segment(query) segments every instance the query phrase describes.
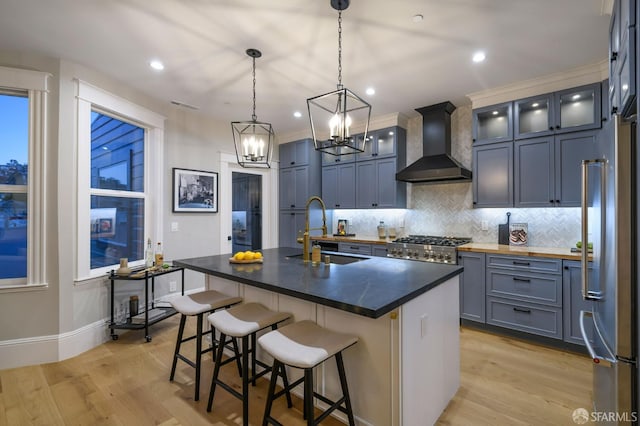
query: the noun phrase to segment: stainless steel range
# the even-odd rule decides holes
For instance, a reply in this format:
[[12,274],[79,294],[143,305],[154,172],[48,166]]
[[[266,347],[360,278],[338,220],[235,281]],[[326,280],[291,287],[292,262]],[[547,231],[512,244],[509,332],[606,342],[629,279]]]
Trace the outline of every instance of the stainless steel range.
[[457,246],[471,242],[471,238],[440,237],[436,236],[409,235],[408,237],[399,238],[387,244],[387,257],[415,260],[428,262],[457,264]]

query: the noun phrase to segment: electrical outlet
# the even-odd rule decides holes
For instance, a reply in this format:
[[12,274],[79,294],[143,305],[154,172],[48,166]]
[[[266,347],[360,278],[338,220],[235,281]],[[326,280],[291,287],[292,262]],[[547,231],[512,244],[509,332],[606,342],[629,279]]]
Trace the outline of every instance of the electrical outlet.
[[175,281],[170,281],[169,284],[169,290],[170,292],[174,292],[177,291],[177,282]]
[[488,221],[484,220],[482,221],[481,222],[481,230],[486,231],[488,230]]
[[175,232],[179,231],[179,226],[178,222],[171,222],[171,232]]

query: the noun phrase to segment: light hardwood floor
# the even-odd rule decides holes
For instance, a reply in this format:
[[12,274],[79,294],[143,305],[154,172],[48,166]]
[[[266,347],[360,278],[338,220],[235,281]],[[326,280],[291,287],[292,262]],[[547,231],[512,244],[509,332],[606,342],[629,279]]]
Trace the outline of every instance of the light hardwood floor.
[[[180,361],[174,382],[168,381],[179,317],[175,316],[152,327],[153,342],[145,343],[141,332],[130,332],[120,336],[119,341],[111,341],[71,359],[60,362],[0,371],[0,425],[218,425],[241,425],[241,402],[222,390],[216,391],[213,412],[207,414],[206,409],[212,366],[208,354],[203,365],[201,401],[193,402],[193,370]],[[446,425],[572,425],[571,414],[576,407],[589,407],[591,378],[591,362],[587,357],[551,349],[462,327],[461,332],[461,386],[437,424]],[[257,387],[251,390],[250,424],[261,425],[267,381],[262,379]],[[284,425],[303,425],[298,399],[293,410],[287,409],[283,401],[277,401],[274,412]],[[232,366],[228,364],[226,377],[239,387],[239,381]],[[322,425],[341,425],[337,420],[329,418]]]

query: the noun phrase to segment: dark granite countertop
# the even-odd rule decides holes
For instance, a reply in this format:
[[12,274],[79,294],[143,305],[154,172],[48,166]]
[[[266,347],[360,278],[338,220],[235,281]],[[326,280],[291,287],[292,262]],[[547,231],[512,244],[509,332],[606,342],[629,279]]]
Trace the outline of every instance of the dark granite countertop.
[[[263,264],[233,264],[229,262],[230,254],[176,260],[172,261],[174,265],[239,282],[245,284],[372,318],[378,318],[462,272],[461,266],[378,257],[351,255],[365,260],[343,265],[337,264],[312,266],[311,263],[303,264],[301,257],[289,258],[289,256],[301,254],[301,250],[294,248],[278,248],[263,250]],[[343,253],[327,253],[337,256]]]

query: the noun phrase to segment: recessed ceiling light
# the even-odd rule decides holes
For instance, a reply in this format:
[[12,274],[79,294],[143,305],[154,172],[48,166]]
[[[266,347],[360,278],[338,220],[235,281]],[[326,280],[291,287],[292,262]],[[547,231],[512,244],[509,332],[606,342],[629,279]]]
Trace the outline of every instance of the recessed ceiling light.
[[412,21],[416,23],[421,22],[424,18],[422,14],[416,14],[412,17]]
[[479,51],[474,53],[472,58],[473,62],[478,63],[483,61],[486,59],[486,55],[485,52],[481,51]]
[[153,60],[149,62],[149,66],[153,69],[159,71],[163,70],[164,69],[164,65],[161,61],[157,60]]
[[293,113],[294,117],[298,118],[302,117],[302,113],[298,111],[296,111]]
[[574,101],[580,98],[581,97],[580,94],[576,94],[572,96],[572,100],[574,100]]
[[371,87],[370,87],[366,89],[366,94],[369,95],[374,95],[375,93],[375,89]]

